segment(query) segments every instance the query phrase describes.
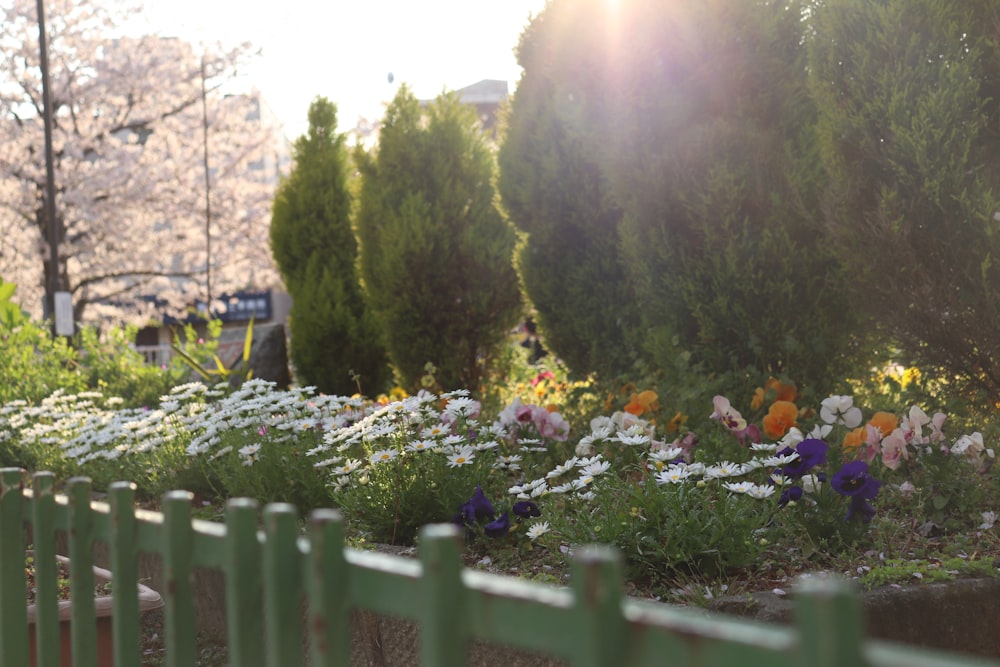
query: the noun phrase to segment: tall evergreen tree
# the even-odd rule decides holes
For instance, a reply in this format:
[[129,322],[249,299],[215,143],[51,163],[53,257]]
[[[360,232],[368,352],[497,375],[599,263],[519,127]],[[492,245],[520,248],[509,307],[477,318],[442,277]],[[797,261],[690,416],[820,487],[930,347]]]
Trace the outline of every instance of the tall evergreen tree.
[[984,391],[991,406],[1000,400],[1000,192],[1000,9],[994,0],[882,0],[828,0],[815,7],[810,57],[811,89],[821,111],[820,145],[830,177],[826,198],[828,228],[839,250],[850,263],[858,294],[857,306],[887,326],[912,359],[963,380],[964,386]]
[[357,230],[361,246],[360,265],[364,286],[384,328],[389,356],[405,388],[417,388],[428,361],[437,367],[436,379],[446,390],[463,387],[476,392],[522,312],[521,299],[512,262],[514,232],[497,209],[494,183],[495,159],[472,108],[461,104],[456,94],[444,94],[424,109],[405,86],[388,107],[382,124],[377,152],[373,153],[355,152],[362,178]]
[[524,71],[507,116],[504,137],[498,156],[500,171],[498,186],[512,223],[525,234],[517,249],[516,264],[523,289],[534,308],[545,343],[578,377],[595,372],[606,379],[627,371],[634,360],[632,335],[637,327],[637,314],[619,249],[617,227],[623,214],[611,191],[610,184],[579,133],[580,128],[561,112],[545,43],[550,37],[539,20],[523,34],[517,56]]
[[605,170],[624,213],[619,229],[624,256],[642,319],[647,355],[661,368],[673,367],[678,344],[711,371],[739,371],[746,368],[794,377],[798,381],[825,390],[843,376],[856,352],[857,313],[844,294],[841,267],[824,242],[818,195],[824,177],[812,137],[817,113],[808,96],[802,3],[795,0],[770,1],[724,0],[626,0],[615,4],[596,0],[553,0],[538,20],[547,34],[545,57],[556,60],[551,78],[563,117],[579,124],[593,154]]
[[372,395],[383,390],[391,377],[379,328],[362,294],[357,271],[357,243],[351,225],[351,199],[347,185],[348,154],[344,144],[344,137],[336,132],[336,106],[319,96],[310,104],[308,133],[298,138],[294,146],[295,167],[279,186],[274,202],[270,229],[272,252],[293,302],[290,314],[290,354],[300,380],[325,392],[350,395],[359,390],[354,376],[360,376],[362,391]]

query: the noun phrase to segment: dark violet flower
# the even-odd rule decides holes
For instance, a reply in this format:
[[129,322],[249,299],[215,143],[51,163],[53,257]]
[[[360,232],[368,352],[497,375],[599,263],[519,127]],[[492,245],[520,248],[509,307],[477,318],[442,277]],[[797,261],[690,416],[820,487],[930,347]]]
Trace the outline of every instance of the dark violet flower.
[[784,506],[791,502],[797,501],[801,499],[804,490],[798,486],[790,486],[783,490],[779,499],[779,506]]
[[510,525],[508,512],[503,512],[499,518],[486,524],[484,527],[484,531],[487,536],[493,538],[503,537],[509,531]]
[[468,502],[462,505],[459,509],[459,514],[453,518],[453,522],[460,525],[472,526],[477,520],[488,519],[492,520],[495,516],[495,510],[492,504],[486,497],[480,485],[476,490]]
[[536,503],[529,501],[521,501],[514,504],[512,510],[515,515],[523,518],[538,517],[542,515]]
[[851,502],[845,518],[848,522],[856,515],[860,516],[863,522],[870,523],[875,514],[875,510],[865,498],[859,495],[851,496]]
[[863,499],[871,499],[877,495],[881,486],[881,482],[873,478],[869,473],[869,467],[867,463],[859,460],[846,463],[833,477],[831,485],[836,492],[844,496],[859,497]]
[[[782,474],[786,476],[795,478],[800,477],[815,466],[822,464],[826,462],[827,444],[821,440],[817,439],[806,439],[797,444],[795,451],[798,454],[799,458],[783,467]],[[787,453],[786,449],[781,451]]]

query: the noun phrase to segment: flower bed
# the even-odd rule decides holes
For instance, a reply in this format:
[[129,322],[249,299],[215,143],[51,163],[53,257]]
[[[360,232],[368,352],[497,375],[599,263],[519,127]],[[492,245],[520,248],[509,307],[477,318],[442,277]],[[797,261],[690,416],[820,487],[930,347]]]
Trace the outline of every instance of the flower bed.
[[105,481],[129,476],[154,497],[166,484],[190,487],[208,502],[235,496],[294,502],[302,511],[331,504],[345,510],[353,538],[373,543],[410,544],[424,523],[452,521],[466,527],[471,563],[558,581],[567,557],[580,543],[611,542],[624,552],[634,592],[662,599],[701,603],[726,591],[778,588],[797,572],[822,568],[847,572],[870,584],[881,566],[894,561],[953,558],[976,565],[998,554],[993,525],[998,487],[992,468],[993,454],[980,431],[956,436],[946,434],[946,416],[913,406],[901,414],[862,410],[849,396],[829,396],[814,410],[798,408],[793,386],[775,381],[761,388],[749,405],[758,418],[748,420],[726,397],[718,396],[703,408],[712,428],[684,433],[680,414],[663,427],[646,418],[657,400],[653,392],[636,392],[622,410],[595,417],[581,434],[556,409],[515,400],[491,417],[466,392],[428,393],[380,402],[315,394],[309,387],[280,392],[266,382],[251,381],[230,395],[197,383],[176,387],[156,410],[121,410],[99,394],[55,395],[38,407],[10,403],[0,411],[0,425],[20,447],[49,447],[64,467]]

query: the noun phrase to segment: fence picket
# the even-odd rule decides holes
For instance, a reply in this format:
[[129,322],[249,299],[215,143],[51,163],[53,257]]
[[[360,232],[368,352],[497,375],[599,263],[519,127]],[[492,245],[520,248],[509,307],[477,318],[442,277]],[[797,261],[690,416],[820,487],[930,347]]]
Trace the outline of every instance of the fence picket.
[[262,559],[260,542],[258,535],[258,503],[250,499],[240,498],[228,501],[226,512],[227,540],[226,598],[227,616],[231,621],[228,625],[229,658],[232,664],[244,667],[264,667],[264,644]]
[[94,589],[95,583],[93,567],[94,518],[91,505],[92,497],[91,479],[84,477],[73,477],[68,481],[69,511],[70,529],[69,533],[70,585],[72,596],[70,632],[74,667],[96,667],[97,646],[96,629],[96,615],[94,605]]
[[36,595],[35,602],[35,654],[37,667],[58,667],[61,653],[58,611],[58,592],[56,554],[54,475],[46,472],[37,474],[33,477],[32,546],[34,557]]
[[609,547],[597,545],[584,548],[574,557],[572,567],[572,585],[574,593],[574,607],[578,614],[578,640],[573,660],[574,667],[598,667],[621,663],[626,652],[625,625],[622,608],[624,583],[620,554]]
[[165,590],[163,594],[165,605],[165,630],[167,667],[189,667],[194,664],[196,642],[193,588],[193,533],[191,515],[192,494],[184,491],[172,491],[165,494],[163,500],[164,515],[163,552]]
[[139,552],[138,548],[135,509],[135,484],[128,482],[114,482],[109,489],[110,512],[112,519],[111,541],[110,545],[112,582],[112,607],[113,652],[117,667],[140,667],[140,644],[141,628],[139,622],[139,602],[137,590]]
[[26,665],[28,661],[28,649],[27,610],[23,598],[26,582],[24,566],[25,556],[22,519],[24,502],[22,493],[23,479],[21,469],[3,468],[0,472],[0,527],[4,533],[0,543],[0,638],[0,665]]
[[351,650],[351,623],[348,581],[348,567],[344,555],[344,530],[342,515],[334,509],[315,510],[310,516],[310,549],[308,570],[309,622],[311,655],[313,667],[349,667]]
[[464,604],[464,587],[461,581],[461,535],[457,526],[449,524],[424,526],[420,532],[420,557],[423,568],[423,592],[421,646],[421,664],[442,667],[459,667],[464,664],[468,640]]
[[[138,552],[156,552],[164,559],[167,666],[195,665],[196,643],[192,573],[197,566],[225,571],[230,662],[245,667],[303,665],[303,610],[310,621],[305,627],[313,666],[343,667],[351,663],[351,609],[392,614],[421,625],[419,659],[427,667],[456,667],[465,663],[468,640],[475,638],[548,654],[578,667],[613,664],[628,667],[699,664],[705,667],[848,667],[1000,667],[1000,662],[864,639],[859,601],[847,583],[836,580],[808,580],[796,589],[796,626],[784,627],[623,598],[621,556],[607,547],[583,547],[573,559],[571,588],[567,589],[462,569],[461,536],[456,525],[427,526],[421,531],[419,561],[345,548],[343,520],[335,510],[318,510],[311,515],[307,533],[302,535],[295,508],[279,503],[263,509],[264,530],[257,529],[258,503],[236,498],[228,504],[225,525],[191,520],[191,494],[177,490],[163,496],[164,514],[134,510],[134,487],[126,482],[112,485],[109,505],[91,502],[91,483],[85,478],[70,479],[68,498],[52,494],[53,476],[36,472],[32,490],[23,489],[22,470],[0,469],[0,667],[27,665],[23,524],[30,523],[39,560],[37,578],[43,636],[54,635],[55,571],[44,563],[54,554],[56,531],[68,532],[74,602],[72,643],[76,667],[95,664],[92,549],[95,539],[110,544],[115,588],[128,591],[136,586]],[[138,666],[139,627],[133,599],[115,604],[115,631],[116,667]],[[39,667],[53,667],[59,663],[54,641],[39,638]]]
[[272,667],[284,667],[303,664],[302,631],[303,598],[301,568],[302,558],[297,546],[298,528],[298,514],[293,506],[281,503],[268,504],[264,509],[264,523],[267,540],[264,550],[264,595],[268,664]]

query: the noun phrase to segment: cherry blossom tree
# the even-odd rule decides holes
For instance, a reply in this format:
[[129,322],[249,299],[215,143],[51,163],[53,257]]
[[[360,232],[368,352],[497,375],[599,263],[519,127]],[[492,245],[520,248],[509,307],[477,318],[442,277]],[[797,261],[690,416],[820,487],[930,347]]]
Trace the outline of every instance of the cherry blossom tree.
[[[226,94],[253,53],[252,47],[198,47],[177,38],[127,34],[128,19],[137,9],[120,0],[47,0],[45,12],[51,89],[60,283],[72,296],[77,321],[137,321],[190,307],[194,302],[238,289],[268,287],[280,283],[268,251],[269,208],[277,178],[277,133],[262,119],[259,98],[252,94]],[[18,284],[22,304],[33,314],[40,313],[49,266],[48,235],[44,209],[45,176],[43,110],[36,0],[15,0],[0,9],[0,276]]]

